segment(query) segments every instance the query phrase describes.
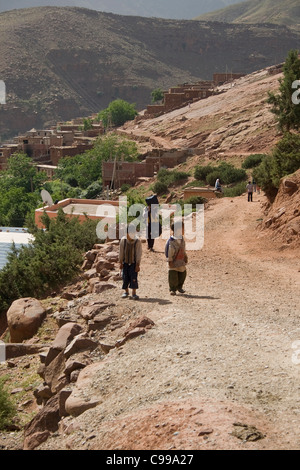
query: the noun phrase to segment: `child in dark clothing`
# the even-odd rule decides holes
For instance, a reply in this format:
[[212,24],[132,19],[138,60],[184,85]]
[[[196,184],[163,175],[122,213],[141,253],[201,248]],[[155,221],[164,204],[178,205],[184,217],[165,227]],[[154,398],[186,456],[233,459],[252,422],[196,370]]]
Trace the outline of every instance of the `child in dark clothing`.
[[120,242],[120,248],[119,257],[120,267],[123,271],[123,287],[122,287],[125,291],[121,298],[127,298],[129,295],[129,288],[132,289],[132,298],[135,300],[140,300],[135,291],[138,289],[138,272],[140,271],[140,267],[142,255],[142,247],[141,240],[130,233],[130,229],[128,229],[127,236],[122,238]]
[[188,261],[186,252],[185,241],[183,237],[184,231],[184,225],[180,223],[176,222],[171,225],[171,231],[173,232],[173,236],[169,239],[168,244],[168,253],[167,255],[169,267],[169,287],[171,295],[176,295],[177,290],[180,293],[184,293],[183,285],[186,279],[187,272],[186,271],[186,265]]

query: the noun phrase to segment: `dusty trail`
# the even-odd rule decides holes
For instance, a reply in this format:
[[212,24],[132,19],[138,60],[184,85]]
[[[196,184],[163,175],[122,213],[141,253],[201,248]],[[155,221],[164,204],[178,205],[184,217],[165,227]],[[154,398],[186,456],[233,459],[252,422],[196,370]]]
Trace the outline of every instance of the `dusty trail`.
[[[202,252],[190,252],[185,294],[169,297],[167,281],[167,269],[164,257],[164,241],[155,241],[155,253],[148,253],[145,244],[142,271],[140,277],[140,302],[125,301],[136,315],[147,314],[157,325],[145,335],[132,341],[119,350],[111,350],[100,372],[92,378],[90,388],[84,392],[88,398],[100,393],[103,402],[96,408],[85,413],[76,419],[75,431],[63,440],[51,439],[45,447],[104,449],[258,449],[300,449],[299,406],[299,380],[300,366],[292,361],[293,341],[300,340],[299,313],[299,254],[278,251],[255,230],[262,215],[261,202],[248,203],[244,197],[218,200],[205,212],[205,243]],[[267,437],[254,443],[242,441],[231,435],[236,421],[257,427]],[[116,291],[109,293],[116,302]]]

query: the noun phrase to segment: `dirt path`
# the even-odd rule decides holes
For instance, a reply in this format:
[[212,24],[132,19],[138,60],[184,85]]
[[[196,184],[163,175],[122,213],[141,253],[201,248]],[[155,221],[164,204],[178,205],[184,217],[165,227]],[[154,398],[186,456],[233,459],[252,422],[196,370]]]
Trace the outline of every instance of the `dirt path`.
[[[155,242],[155,253],[148,253],[145,245],[142,271],[140,277],[140,300],[137,304],[130,300],[124,301],[135,315],[145,314],[155,322],[155,327],[146,334],[109,353],[103,365],[91,379],[90,384],[84,392],[88,400],[96,394],[103,401],[97,408],[88,411],[75,420],[67,417],[66,428],[73,423],[62,439],[52,438],[45,444],[45,448],[96,449],[300,449],[299,406],[299,382],[300,366],[293,361],[293,342],[300,340],[299,313],[299,253],[280,252],[255,230],[262,215],[262,197],[251,204],[244,197],[218,200],[205,212],[205,243],[202,252],[190,252],[185,294],[170,298],[167,282],[167,269],[164,259],[164,241]],[[253,443],[235,436],[235,431],[249,429],[236,426],[237,423],[255,427],[266,437]],[[109,294],[116,302],[116,292],[112,290]]]

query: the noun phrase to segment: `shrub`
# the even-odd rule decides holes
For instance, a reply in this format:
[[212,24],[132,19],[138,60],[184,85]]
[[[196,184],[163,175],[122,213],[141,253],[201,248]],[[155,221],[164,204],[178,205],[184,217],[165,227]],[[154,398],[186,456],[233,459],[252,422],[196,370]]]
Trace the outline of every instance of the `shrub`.
[[220,175],[221,182],[224,184],[228,184],[235,183],[246,180],[247,176],[247,172],[243,169],[239,169],[235,168],[232,164],[229,164],[225,162],[223,162],[217,167]]
[[265,156],[265,154],[251,154],[253,155],[249,155],[244,161],[242,165],[243,170],[244,169],[248,169],[253,168],[259,165],[262,161]]
[[131,188],[131,185],[129,184],[122,184],[121,189],[122,192],[125,193]]
[[271,155],[267,155],[262,162],[253,172],[253,176],[259,186],[263,189],[270,200],[274,199],[277,193],[280,183],[280,179],[296,171],[300,168],[300,154],[299,150],[300,146],[300,135],[296,134],[286,133],[282,139],[276,145]]
[[0,378],[0,430],[4,430],[11,425],[12,420],[16,414],[16,408],[10,397],[8,392],[5,390],[4,385],[4,380]]
[[230,188],[224,188],[224,193],[223,193],[225,197],[236,197],[240,196],[245,193],[246,189],[246,185],[245,182],[241,182]]
[[193,206],[193,208],[196,208],[196,204],[197,205],[205,204],[207,201],[207,199],[200,196],[193,196],[184,201],[181,201],[180,203],[183,207],[185,204],[189,204]]
[[209,166],[197,166],[195,169],[194,176],[196,180],[200,180],[206,181],[208,174],[214,171],[214,168],[212,166],[208,165]]
[[254,169],[253,173],[253,177],[259,186],[265,191],[266,195],[270,200],[274,199],[277,193],[277,189],[274,184],[272,180],[272,170],[274,162],[273,163],[273,158],[271,155],[267,155],[262,162],[258,167]]
[[185,172],[179,171],[176,170],[172,171],[162,168],[161,168],[158,173],[157,177],[159,182],[166,184],[168,188],[170,186],[186,179],[189,177],[189,174]]
[[158,195],[162,195],[168,193],[168,185],[165,183],[161,181],[158,181],[154,184],[153,189],[154,193],[156,193]]
[[209,166],[196,167],[194,175],[196,179],[203,180],[207,182],[210,186],[214,186],[217,178],[219,178],[222,184],[229,184],[238,182],[246,179],[247,175],[244,169],[237,169],[231,164],[225,163],[227,162],[223,162],[216,167]]
[[65,282],[70,281],[79,270],[83,260],[83,253],[89,250],[98,241],[96,233],[96,221],[87,220],[81,224],[76,217],[67,218],[63,211],[59,210],[57,218],[52,220],[46,215],[42,216],[46,230],[38,229],[34,226],[29,228],[34,237],[34,242],[30,245],[17,249],[13,246],[8,256],[8,263],[0,273],[0,312],[8,308],[13,301],[21,297],[40,297],[49,293],[53,289],[60,288]]
[[220,172],[217,170],[215,170],[207,175],[206,179],[207,183],[211,186],[215,186],[215,183],[218,178],[220,178],[222,183],[223,183],[223,181],[220,177]]
[[102,184],[100,181],[96,181],[89,185],[88,188],[81,193],[81,198],[86,199],[92,199],[101,194],[102,190]]

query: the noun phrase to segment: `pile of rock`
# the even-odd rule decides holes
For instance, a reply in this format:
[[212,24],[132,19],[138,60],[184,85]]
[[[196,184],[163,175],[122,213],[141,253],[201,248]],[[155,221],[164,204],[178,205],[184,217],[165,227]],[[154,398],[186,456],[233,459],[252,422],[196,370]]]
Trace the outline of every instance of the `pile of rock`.
[[[61,305],[54,314],[51,307],[47,311],[37,299],[20,299],[12,304],[7,314],[8,326],[12,343],[7,345],[7,350],[12,357],[27,354],[39,354],[40,362],[38,373],[42,379],[42,383],[33,393],[40,408],[38,413],[24,429],[24,450],[34,449],[47,440],[51,433],[58,431],[62,419],[69,416],[77,416],[98,403],[92,400],[78,399],[76,390],[81,387],[82,381],[89,380],[89,367],[101,365],[112,349],[119,348],[132,339],[145,334],[148,329],[154,326],[153,321],[144,316],[135,319],[130,308],[121,303],[117,306],[114,302],[113,292],[107,293],[118,287],[113,281],[121,280],[119,269],[119,241],[113,241],[103,245],[95,245],[92,250],[86,253],[81,276],[76,282],[63,290],[59,300],[64,302],[53,301],[52,304]],[[57,323],[58,331],[51,344],[40,344],[36,334],[50,310],[53,318]]]
[[[77,416],[97,404],[90,400],[79,400],[75,391],[75,397],[72,395],[78,381],[82,372],[89,366],[103,362],[104,356],[112,349],[120,347],[130,340],[146,333],[146,331],[154,326],[153,321],[146,317],[141,317],[129,324],[122,337],[113,344],[107,344],[93,339],[88,329],[77,323],[66,323],[59,330],[53,342],[47,351],[40,354],[41,365],[37,373],[43,378],[43,383],[34,392],[38,404],[42,406],[40,411],[24,429],[24,450],[32,450],[47,440],[50,435],[58,430],[60,420],[68,415]],[[82,307],[86,315],[93,310],[94,305]],[[109,319],[101,320],[103,329],[109,320]],[[89,375],[83,374],[84,380],[88,380]]]
[[300,212],[299,208],[300,200],[300,170],[297,170],[294,174],[284,178],[281,181],[279,190],[276,198],[272,206],[267,210],[267,214],[262,224],[262,228],[268,231],[271,235],[272,239],[281,243],[282,247],[289,246],[296,247],[300,246]]

